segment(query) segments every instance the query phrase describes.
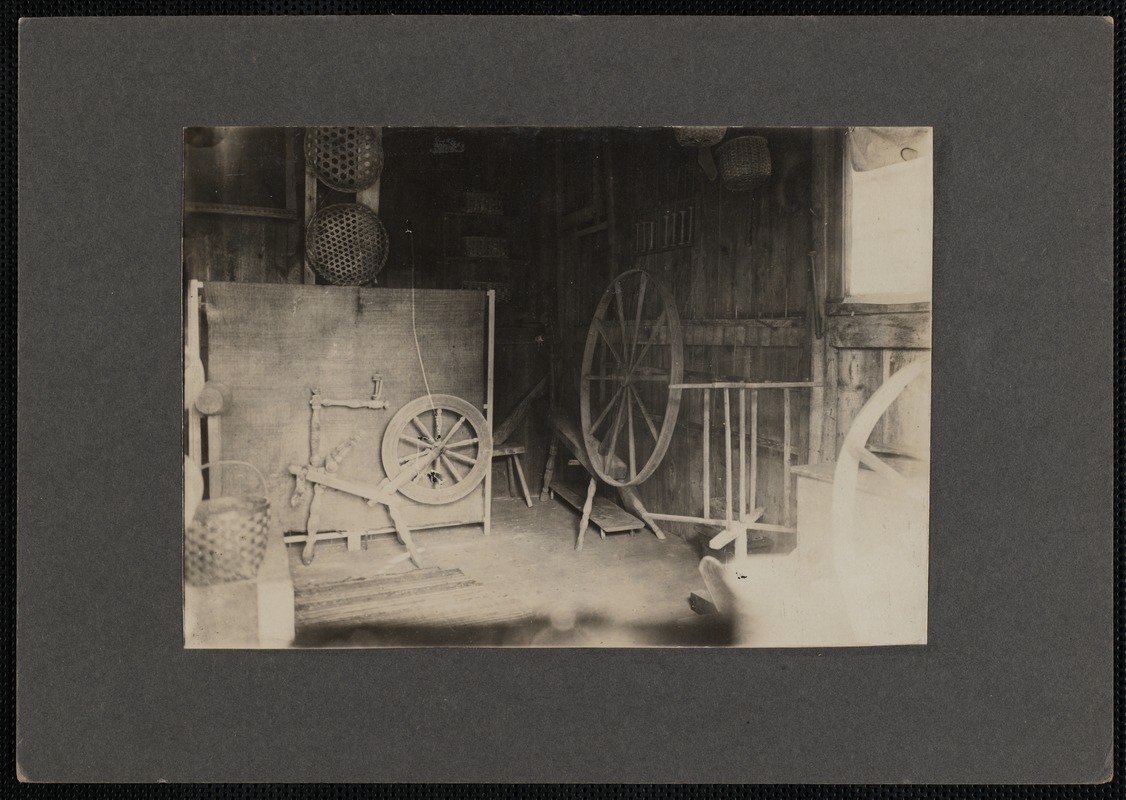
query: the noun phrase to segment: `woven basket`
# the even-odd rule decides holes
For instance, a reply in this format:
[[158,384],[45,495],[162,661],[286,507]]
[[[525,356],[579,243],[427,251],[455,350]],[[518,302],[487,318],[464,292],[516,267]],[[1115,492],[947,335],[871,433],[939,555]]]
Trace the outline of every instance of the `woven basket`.
[[370,187],[379,179],[383,164],[383,151],[379,136],[374,128],[343,127],[319,127],[307,129],[305,139],[305,153],[307,162],[319,179],[329,187],[338,191],[351,193],[361,191]]
[[755,136],[744,136],[732,139],[722,145],[717,151],[719,172],[725,188],[732,191],[746,191],[754,189],[767,181],[771,174],[771,158],[766,138]]
[[306,252],[311,268],[323,279],[334,285],[362,285],[372,283],[387,261],[389,245],[386,231],[376,212],[360,204],[339,204],[326,207],[317,212],[309,223],[306,234]]
[[678,144],[687,147],[710,147],[719,143],[727,133],[727,127],[687,126],[675,128],[674,133]]
[[[249,463],[238,461],[219,461],[216,465],[241,465],[254,470],[262,485],[262,495],[246,495],[217,498],[200,502],[192,522],[186,527],[184,562],[185,578],[190,585],[202,586],[255,578],[265,553],[270,509],[265,481],[260,471]],[[213,466],[204,464],[201,470]]]
[[462,209],[465,213],[498,216],[503,215],[503,206],[501,198],[498,194],[472,191],[467,191],[463,193],[462,204]]
[[462,236],[464,256],[471,258],[508,258],[508,244],[507,239],[500,237],[472,236]]

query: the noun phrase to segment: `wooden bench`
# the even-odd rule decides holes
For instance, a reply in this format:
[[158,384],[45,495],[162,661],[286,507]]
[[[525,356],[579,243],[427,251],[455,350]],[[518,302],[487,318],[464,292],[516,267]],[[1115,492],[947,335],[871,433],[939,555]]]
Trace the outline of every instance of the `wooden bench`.
[[519,481],[520,489],[527,505],[530,509],[533,505],[528,485],[527,485],[520,457],[525,451],[524,446],[512,445],[505,445],[494,449],[492,455],[493,459],[504,458],[506,463],[510,496],[515,494],[514,472]]

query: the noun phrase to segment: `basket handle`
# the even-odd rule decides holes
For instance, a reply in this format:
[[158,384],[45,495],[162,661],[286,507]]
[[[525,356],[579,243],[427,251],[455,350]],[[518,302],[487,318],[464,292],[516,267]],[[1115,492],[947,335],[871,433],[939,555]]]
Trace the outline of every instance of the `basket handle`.
[[212,466],[240,465],[250,468],[257,475],[262,486],[262,495],[268,500],[269,496],[268,487],[263,475],[258,468],[248,462],[237,460],[218,460],[220,461],[211,462],[201,465],[200,470],[207,469]]

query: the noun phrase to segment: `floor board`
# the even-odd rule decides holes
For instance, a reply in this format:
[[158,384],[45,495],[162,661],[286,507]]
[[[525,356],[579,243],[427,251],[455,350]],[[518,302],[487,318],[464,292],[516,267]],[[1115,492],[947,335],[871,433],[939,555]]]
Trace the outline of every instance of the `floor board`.
[[[480,526],[415,532],[414,537],[425,567],[460,571],[486,588],[496,599],[545,619],[594,616],[621,626],[665,625],[693,617],[689,595],[703,586],[698,570],[699,556],[694,546],[675,536],[660,541],[649,532],[607,534],[603,539],[592,527],[580,552],[574,549],[578,520],[576,512],[558,500],[539,501],[530,509],[517,498],[498,497],[494,500],[492,536],[485,537]],[[365,550],[349,553],[342,542],[318,543],[315,560],[308,568],[301,563],[299,546],[290,546],[290,567],[298,594],[324,584],[414,570],[394,536],[389,534],[369,538]]]

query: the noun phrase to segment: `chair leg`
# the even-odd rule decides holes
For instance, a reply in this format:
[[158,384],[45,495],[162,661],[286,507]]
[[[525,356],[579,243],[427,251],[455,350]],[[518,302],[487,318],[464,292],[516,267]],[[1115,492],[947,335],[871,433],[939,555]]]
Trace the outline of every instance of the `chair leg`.
[[520,456],[518,454],[512,456],[512,462],[515,468],[519,483],[525,502],[530,509],[533,505],[531,495],[522,467]]
[[509,496],[511,497],[516,495],[516,485],[513,472],[513,465],[512,467],[513,456],[505,457],[505,462]]

